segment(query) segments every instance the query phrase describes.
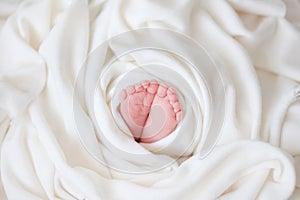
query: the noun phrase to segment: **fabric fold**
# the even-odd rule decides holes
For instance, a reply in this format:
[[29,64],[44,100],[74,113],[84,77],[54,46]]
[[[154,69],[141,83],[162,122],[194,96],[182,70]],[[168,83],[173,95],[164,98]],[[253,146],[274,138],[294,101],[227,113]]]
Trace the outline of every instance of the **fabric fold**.
[[[64,1],[52,0],[26,0],[20,3],[16,0],[12,2],[4,1],[0,3],[0,176],[0,199],[184,199],[300,199],[299,168],[299,138],[300,58],[298,54],[300,50],[299,14],[297,8],[299,2],[295,0],[283,1],[244,1],[228,0],[196,1],[104,0],[95,1],[79,0]],[[222,85],[211,88],[223,88],[225,96],[212,102],[224,104],[225,116],[221,131],[216,133],[221,135],[214,148],[204,157],[199,158],[202,132],[208,125],[210,115],[215,105],[209,105],[210,94],[205,92],[210,84],[215,84],[216,74],[203,77],[172,54],[151,49],[141,49],[116,58],[116,62],[108,68],[102,64],[109,58],[136,42],[137,38],[121,41],[116,45],[110,44],[91,61],[98,70],[103,69],[99,78],[89,79],[94,70],[82,70],[85,63],[103,42],[122,33],[143,28],[168,30],[185,36],[203,47],[216,66]],[[126,134],[117,122],[116,92],[136,81],[156,76],[172,85],[179,93],[188,111],[173,136],[152,144],[139,144]],[[175,48],[189,49],[165,34],[161,42]],[[132,173],[155,166],[173,160],[167,166],[145,173]],[[76,117],[76,111],[80,112],[83,131],[79,133]],[[196,135],[195,143],[183,154],[187,141],[192,139]],[[84,83],[79,92],[75,88],[79,78]],[[134,171],[119,170],[113,166],[125,166]],[[89,135],[93,135],[92,142],[85,144]],[[90,152],[86,145],[92,145],[95,151]],[[95,89],[91,85],[94,81],[98,84]],[[165,144],[170,147],[159,151]],[[147,42],[151,39],[139,36]],[[96,108],[96,116],[91,115]],[[99,123],[100,131],[94,123]],[[195,56],[198,52],[189,52]],[[108,148],[112,144],[117,148]],[[86,138],[80,137],[83,132]]]

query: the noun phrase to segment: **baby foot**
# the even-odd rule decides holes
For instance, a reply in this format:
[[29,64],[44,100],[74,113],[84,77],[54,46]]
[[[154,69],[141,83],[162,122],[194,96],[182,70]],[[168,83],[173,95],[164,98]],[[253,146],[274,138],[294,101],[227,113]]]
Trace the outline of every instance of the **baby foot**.
[[143,129],[148,118],[152,103],[158,88],[159,84],[157,81],[145,81],[145,82],[137,84],[133,86],[128,87],[121,92],[120,99],[120,113],[123,119],[127,125],[135,139],[137,140],[141,137]]
[[180,105],[176,95],[174,91],[166,86],[159,84],[156,80],[149,82],[150,81],[145,81],[134,86],[130,86],[121,92],[120,97],[120,105],[119,110],[122,117],[124,121],[127,125],[130,130],[136,141],[141,142],[149,143],[157,141],[167,136],[175,129],[177,125],[180,121],[182,117],[182,113]]
[[159,140],[169,135],[176,128],[177,124],[181,121],[182,117],[182,111],[177,97],[174,91],[170,88],[166,86],[160,84],[154,99],[152,103],[152,106],[150,111],[149,116],[143,130],[141,138],[141,142],[147,143],[151,143]]

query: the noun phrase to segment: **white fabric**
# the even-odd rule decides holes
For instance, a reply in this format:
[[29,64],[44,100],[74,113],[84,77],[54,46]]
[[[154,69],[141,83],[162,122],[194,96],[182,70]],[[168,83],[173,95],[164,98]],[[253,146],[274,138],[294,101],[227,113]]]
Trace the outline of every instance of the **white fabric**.
[[[284,1],[276,0],[248,0],[244,1],[228,0],[195,1],[191,0],[165,0],[161,1],[141,0],[118,0],[98,1],[74,0],[70,1],[52,0],[26,0],[21,2],[8,0],[0,2],[0,145],[1,152],[0,159],[1,180],[0,185],[0,199],[163,199],[300,199],[300,150],[299,146],[300,114],[300,2],[295,0]],[[77,76],[86,57],[106,39],[126,31],[146,27],[168,29],[185,34],[199,42],[205,47],[218,66],[224,82],[226,98],[219,101],[226,101],[225,119],[217,145],[209,155],[203,159],[199,159],[197,144],[181,158],[167,168],[142,175],[118,172],[99,163],[82,144],[73,117],[73,93]],[[175,140],[171,138],[161,142],[172,142],[173,147],[159,155],[151,154],[150,160],[136,160],[135,157],[125,159],[120,155],[105,148],[104,140],[100,141],[100,155],[109,165],[118,164],[137,169],[168,161],[181,152],[182,139]],[[146,51],[130,55],[116,62],[116,70],[112,72],[112,76],[116,76],[149,61],[148,56],[163,64],[176,67],[181,64],[158,52]],[[159,148],[161,144],[139,146],[128,137],[122,137],[112,117],[103,110],[98,114],[103,124],[106,136],[112,138],[116,145],[139,153]],[[202,126],[194,123],[205,122],[205,117],[198,113],[189,115],[184,132],[189,132],[188,126],[196,127],[193,134],[201,134]],[[90,106],[86,104],[84,121],[91,122],[89,112]],[[182,77],[189,80],[191,87],[197,88],[195,81],[186,73]],[[86,123],[84,127],[87,132],[95,132],[91,124]],[[202,114],[211,112],[206,106],[201,105]],[[111,93],[115,88],[108,85],[103,88]],[[126,66],[125,71],[119,71],[118,65]],[[106,102],[100,91],[99,102]],[[189,95],[190,91],[184,91],[181,95]],[[183,84],[181,90],[185,90]],[[180,130],[176,134],[182,134]]]

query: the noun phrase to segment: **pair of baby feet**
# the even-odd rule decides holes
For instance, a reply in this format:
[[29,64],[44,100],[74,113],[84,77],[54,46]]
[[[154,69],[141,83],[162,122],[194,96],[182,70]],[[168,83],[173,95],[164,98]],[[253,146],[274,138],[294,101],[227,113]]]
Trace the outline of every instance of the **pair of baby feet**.
[[150,143],[155,142],[167,136],[172,132],[173,132],[177,125],[182,120],[182,110],[175,91],[171,88],[165,85],[159,83],[155,80],[150,81],[144,81],[135,85],[127,87],[128,88],[121,90],[120,99],[119,111],[123,119],[137,142]]

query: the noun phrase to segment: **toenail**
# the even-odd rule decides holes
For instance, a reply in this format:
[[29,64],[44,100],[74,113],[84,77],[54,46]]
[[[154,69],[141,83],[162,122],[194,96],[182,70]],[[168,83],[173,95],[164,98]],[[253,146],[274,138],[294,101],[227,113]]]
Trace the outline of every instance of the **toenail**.
[[179,102],[177,102],[173,104],[174,110],[175,112],[179,112],[177,111],[181,110]]
[[[169,95],[173,95],[175,93],[173,89],[172,88],[168,88],[167,93]],[[175,98],[175,95],[174,96]]]
[[164,86],[160,85],[158,89],[158,93],[157,91],[158,96],[163,97],[167,96],[166,95],[167,88]]

